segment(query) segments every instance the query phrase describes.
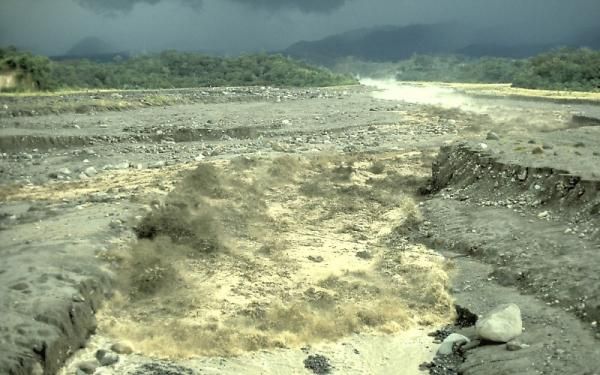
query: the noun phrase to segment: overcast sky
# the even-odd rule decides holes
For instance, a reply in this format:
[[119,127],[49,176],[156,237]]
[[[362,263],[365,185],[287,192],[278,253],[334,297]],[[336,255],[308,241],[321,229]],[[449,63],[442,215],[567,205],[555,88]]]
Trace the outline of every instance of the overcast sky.
[[282,49],[299,40],[311,40],[347,30],[378,25],[404,25],[418,23],[458,22],[486,28],[505,29],[508,37],[526,42],[552,41],[586,28],[600,27],[600,0],[0,0],[0,45],[13,45],[39,53],[62,54],[84,37],[95,36],[108,42],[118,50],[153,51],[168,49],[221,51],[232,53]]

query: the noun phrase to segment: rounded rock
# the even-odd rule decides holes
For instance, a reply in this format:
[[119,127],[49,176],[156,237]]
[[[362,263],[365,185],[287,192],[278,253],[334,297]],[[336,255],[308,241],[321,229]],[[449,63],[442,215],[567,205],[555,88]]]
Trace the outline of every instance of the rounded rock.
[[486,135],[486,140],[493,140],[497,141],[501,139],[500,138],[495,132],[488,132],[487,137]]
[[482,318],[477,321],[476,326],[476,332],[479,337],[486,340],[505,343],[521,335],[522,331],[522,326],[521,313],[519,307],[515,304],[505,304],[497,307],[491,311]]
[[465,336],[455,333],[453,333],[444,339],[437,352],[440,355],[449,355],[453,353],[453,349],[455,344],[461,343],[465,344],[471,341]]
[[85,361],[87,362],[82,362],[77,365],[77,369],[83,373],[88,374],[93,374],[96,370],[98,366],[98,364],[94,361]]
[[114,352],[120,354],[130,354],[133,352],[132,348],[124,344],[120,343],[116,343],[112,345],[110,349]]

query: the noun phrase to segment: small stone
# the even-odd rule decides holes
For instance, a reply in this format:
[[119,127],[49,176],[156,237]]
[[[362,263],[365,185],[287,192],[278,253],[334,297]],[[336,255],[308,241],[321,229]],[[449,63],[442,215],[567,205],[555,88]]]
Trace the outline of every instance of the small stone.
[[162,168],[166,166],[166,162],[164,161],[158,161],[154,163],[149,165],[148,168],[155,169],[157,169]]
[[547,211],[543,211],[545,212],[542,212],[537,215],[540,219],[546,218],[551,214]]
[[110,221],[109,226],[112,229],[119,229],[123,226],[123,222],[121,220],[117,219],[114,219]]
[[124,162],[117,164],[112,167],[117,170],[121,170],[128,169],[130,167],[130,163],[128,162]]
[[68,176],[69,174],[70,176],[72,172],[67,168],[62,168],[58,170],[58,174]]
[[108,352],[106,350],[100,349],[96,351],[95,356],[97,360],[99,360],[105,356]]
[[93,374],[96,370],[98,366],[97,362],[93,361],[84,361],[86,362],[82,362],[77,365],[78,370],[86,374]]
[[438,349],[437,353],[441,355],[449,355],[453,353],[453,349],[455,345],[466,344],[470,342],[469,338],[459,334],[453,333],[446,337]]
[[84,174],[89,177],[92,177],[96,175],[97,174],[97,170],[93,167],[89,167],[84,170]]
[[528,173],[527,169],[523,169],[518,175],[517,178],[521,181],[525,181],[527,179]]
[[132,348],[124,344],[120,343],[116,343],[111,346],[111,350],[119,354],[130,354],[133,352]]
[[542,147],[544,149],[549,149],[547,150],[553,149],[553,146],[549,144],[543,144]]
[[119,357],[117,354],[109,352],[101,349],[96,352],[96,358],[99,362],[101,366],[109,366],[119,361]]
[[308,259],[314,262],[319,263],[323,262],[324,260],[325,259],[321,256],[314,256],[310,255],[309,257],[308,255]]
[[497,307],[491,311],[482,318],[477,321],[476,326],[476,331],[478,336],[483,339],[496,342],[507,342],[521,335],[522,331],[522,326],[521,313],[519,307],[515,304],[505,304]]
[[282,152],[286,152],[288,151],[286,147],[280,143],[276,142],[272,142],[274,143],[271,143],[271,147],[273,151]]
[[488,132],[487,137],[486,135],[486,140],[493,140],[497,141],[501,139],[500,138],[495,132]]
[[488,145],[484,143],[480,143],[479,145],[482,150],[484,150],[488,149]]
[[585,143],[581,142],[579,142],[575,144],[574,147],[579,148],[585,147]]
[[538,146],[536,147],[532,150],[532,154],[542,154],[544,153],[544,149],[542,147]]
[[506,349],[509,351],[516,351],[527,348],[530,346],[522,343],[518,341],[511,341],[506,344]]
[[204,160],[205,158],[205,156],[201,154],[199,154],[199,155],[194,158],[194,159],[196,162],[200,162]]

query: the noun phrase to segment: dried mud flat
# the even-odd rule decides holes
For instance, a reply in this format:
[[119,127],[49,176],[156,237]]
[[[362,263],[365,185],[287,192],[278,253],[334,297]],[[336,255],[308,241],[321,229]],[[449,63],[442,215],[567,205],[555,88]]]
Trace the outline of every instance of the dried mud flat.
[[[599,200],[600,131],[595,103],[567,104],[513,100],[496,102],[455,93],[445,87],[393,86],[377,83],[383,91],[364,86],[333,89],[280,90],[271,88],[88,94],[22,100],[0,96],[2,161],[0,234],[2,310],[0,371],[12,374],[196,374],[340,373],[407,374],[598,373],[600,300],[598,212]],[[509,352],[504,345],[476,345],[466,353],[432,361],[438,346],[428,334],[455,322],[455,303],[479,315],[508,301],[521,306],[525,331],[519,339],[529,347]],[[130,101],[120,106],[80,104],[90,101]],[[473,328],[447,327],[442,335],[454,330],[474,338]]]

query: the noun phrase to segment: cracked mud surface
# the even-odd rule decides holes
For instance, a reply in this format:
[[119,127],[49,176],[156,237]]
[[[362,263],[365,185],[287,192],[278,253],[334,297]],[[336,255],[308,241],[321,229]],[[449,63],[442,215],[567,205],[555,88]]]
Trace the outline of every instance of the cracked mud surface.
[[[597,371],[598,265],[598,127],[576,116],[595,116],[597,106],[511,100],[498,103],[436,94],[435,100],[401,101],[421,95],[385,91],[386,98],[366,87],[277,91],[263,88],[164,94],[185,99],[160,102],[166,106],[132,105],[118,111],[87,107],[84,114],[56,99],[0,100],[10,108],[0,119],[1,175],[2,296],[3,314],[0,367],[14,373],[76,373],[83,362],[94,361],[95,352],[119,341],[134,349],[132,354],[120,354],[118,363],[95,368],[97,374],[242,373],[309,373],[305,359],[326,357],[332,373],[392,373],[402,367],[406,374],[420,374],[419,364],[431,360],[437,347],[426,334],[452,321],[454,300],[479,314],[502,302],[517,302],[524,312],[526,351],[510,352],[499,346],[482,346],[469,352],[462,366],[463,373],[589,373]],[[61,115],[46,115],[29,109],[59,106]],[[140,101],[138,92],[129,99],[103,94],[96,99]],[[417,194],[430,183],[433,193],[429,197]],[[498,140],[485,140],[488,130],[498,133]]]

